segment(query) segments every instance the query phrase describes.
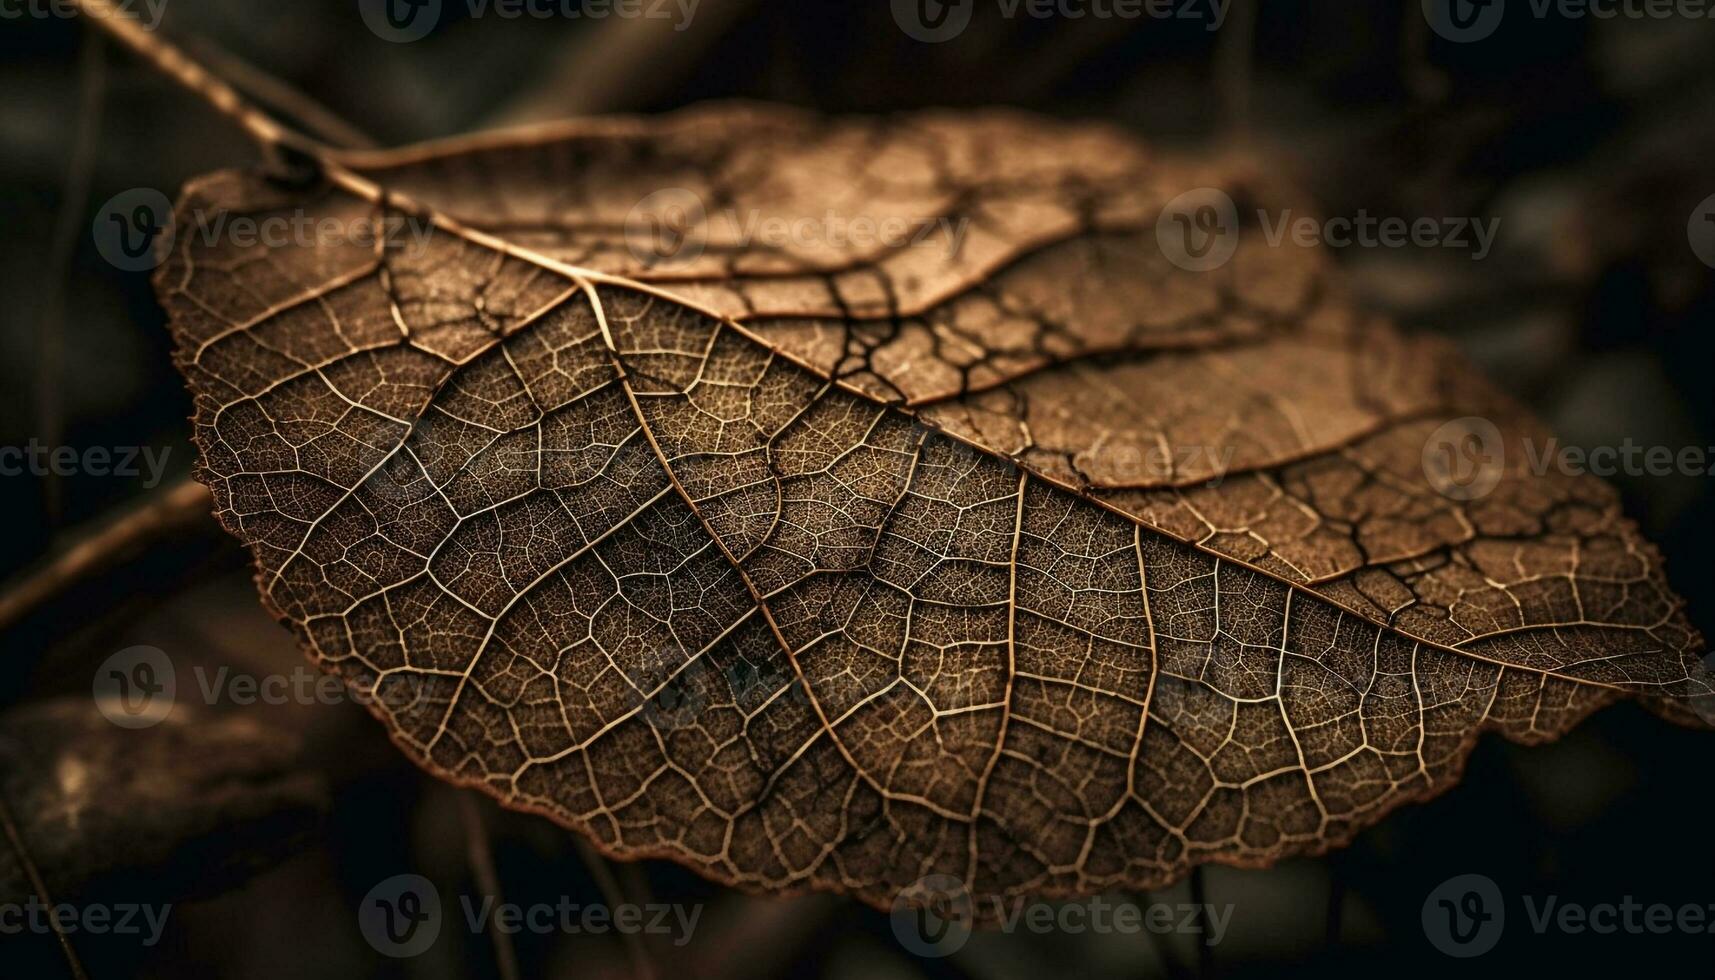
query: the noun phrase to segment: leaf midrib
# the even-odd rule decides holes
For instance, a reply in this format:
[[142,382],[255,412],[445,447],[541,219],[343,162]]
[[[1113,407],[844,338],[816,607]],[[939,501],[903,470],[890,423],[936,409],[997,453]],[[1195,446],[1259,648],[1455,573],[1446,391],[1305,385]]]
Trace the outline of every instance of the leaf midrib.
[[[1304,583],[1291,580],[1271,570],[1225,555],[1199,542],[1183,539],[1088,493],[1083,487],[1075,486],[919,416],[908,408],[880,401],[847,380],[830,376],[795,353],[776,347],[744,325],[662,287],[597,270],[570,265],[469,226],[412,197],[386,189],[325,154],[318,157],[328,179],[358,197],[381,207],[393,207],[430,221],[436,227],[465,241],[518,259],[576,282],[613,286],[653,296],[710,318],[768,353],[781,358],[869,404],[901,414],[915,423],[1003,463],[1028,471],[1033,477],[1151,532],[1194,549],[1216,561],[1231,563],[1365,622],[1454,657],[1486,663],[1502,670],[1513,670],[1605,690],[1629,694],[1631,689],[1596,680],[1567,675],[1554,670],[1509,663],[1415,635],[1356,610]],[[1544,624],[1533,628],[1552,629],[1558,624]]]

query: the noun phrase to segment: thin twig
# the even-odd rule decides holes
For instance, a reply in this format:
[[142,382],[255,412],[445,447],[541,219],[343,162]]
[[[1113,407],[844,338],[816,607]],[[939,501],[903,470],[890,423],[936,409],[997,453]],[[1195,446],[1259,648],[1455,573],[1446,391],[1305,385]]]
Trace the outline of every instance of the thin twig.
[[[84,223],[84,210],[90,194],[102,122],[106,85],[106,41],[98,35],[86,35],[80,55],[80,93],[71,152],[65,176],[57,219],[48,254],[48,280],[50,284],[38,330],[39,342],[37,365],[37,421],[40,439],[48,445],[58,445],[63,428],[61,386],[64,361],[64,324],[71,265]],[[47,527],[56,527],[61,518],[60,480],[50,471],[43,483]]]
[[[498,908],[504,901],[481,812],[474,792],[462,791],[457,794],[461,819],[465,827],[470,868],[483,894],[490,897]],[[503,980],[519,980],[518,964],[510,935],[496,926],[494,917],[490,917],[490,938],[494,948],[499,973]]]
[[[606,860],[587,839],[580,835],[574,835],[574,842],[579,854],[611,910],[625,904],[625,895]],[[650,957],[639,935],[634,931],[624,931],[623,938],[633,961],[634,977],[638,980],[653,980],[656,974]]]
[[210,39],[201,36],[184,39],[183,43],[222,77],[231,80],[240,88],[247,91],[263,104],[283,112],[303,125],[309,133],[335,146],[346,149],[376,149],[381,144],[330,109],[285,81],[229,52]]
[[487,126],[511,126],[606,112],[662,96],[678,76],[688,74],[699,56],[716,48],[730,28],[752,14],[758,0],[704,0],[689,23],[677,25],[642,17],[616,17],[590,23],[591,30],[572,32],[557,56],[551,59],[545,76],[484,122]]
[[[1027,103],[1042,92],[1070,84],[1068,80],[1108,49],[1134,34],[1137,29],[1127,18],[1113,17],[1082,21],[1078,30],[1056,32],[1043,39],[1032,38],[1030,57],[1009,66],[1004,90],[996,93],[997,100]],[[995,51],[986,57],[1000,58],[1005,56]]]
[[[0,794],[0,822],[8,841],[24,872],[35,895],[44,906],[52,908],[56,905],[48,891],[38,869],[26,850],[22,837],[2,794]],[[87,974],[56,914],[47,917],[67,962],[70,975],[76,980],[88,980]]]
[[[188,478],[166,490],[139,509],[95,531],[79,534],[77,543],[44,566],[0,590],[0,632],[13,625],[64,590],[118,565],[143,545],[206,519],[212,507],[207,490]],[[83,99],[58,222],[50,253],[50,266],[60,287],[50,294],[40,329],[42,346],[37,367],[42,386],[38,408],[44,440],[52,444],[58,425],[57,380],[60,374],[61,329],[64,317],[64,282],[81,225],[82,206],[88,198],[100,126],[102,97],[105,87],[105,38],[91,33],[84,48]],[[313,139],[296,134],[255,108],[235,90],[169,46],[154,39],[108,0],[78,0],[88,19],[220,108],[266,147],[285,147],[312,152],[324,148]],[[357,129],[282,82],[228,54],[208,42],[201,51],[272,104],[289,111],[322,134],[348,148],[369,148],[376,144]],[[49,483],[49,524],[57,520],[56,495]]]
[[288,150],[319,159],[331,149],[318,140],[297,131],[270,116],[228,82],[218,77],[171,44],[162,39],[124,11],[116,0],[73,0],[86,19],[106,32],[109,36],[154,65],[168,77],[204,99],[217,111],[231,119],[267,152]]
[[212,504],[207,488],[188,478],[163,490],[138,509],[94,531],[84,533],[77,542],[48,563],[0,589],[0,631],[4,631],[71,586],[90,579],[118,565],[150,543],[192,525],[210,520]]

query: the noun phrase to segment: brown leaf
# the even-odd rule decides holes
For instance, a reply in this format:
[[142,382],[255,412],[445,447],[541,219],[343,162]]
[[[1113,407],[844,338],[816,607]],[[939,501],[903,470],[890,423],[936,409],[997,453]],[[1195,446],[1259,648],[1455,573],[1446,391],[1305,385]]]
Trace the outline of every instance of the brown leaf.
[[[181,202],[174,253],[157,280],[197,406],[196,434],[223,522],[255,552],[263,598],[329,671],[384,679],[377,715],[425,768],[580,830],[620,857],[665,856],[747,889],[838,889],[882,906],[922,874],[952,873],[979,896],[1161,887],[1201,861],[1253,866],[1338,845],[1397,805],[1447,789],[1482,730],[1542,742],[1622,696],[1692,725],[1710,688],[1658,558],[1597,479],[1531,472],[1522,444],[1543,434],[1439,341],[1403,335],[1354,309],[1322,254],[1244,234],[1233,263],[1210,273],[1181,271],[1156,246],[1155,218],[1182,191],[1214,185],[1247,202],[1279,193],[1245,165],[1164,162],[1119,133],[1000,112],[837,122],[776,109],[723,107],[329,159],[326,182],[302,190],[235,173],[200,180]],[[241,246],[196,227],[238,215],[393,224],[387,248],[350,242]],[[1492,423],[1490,488],[1435,485],[1425,446],[1462,450]],[[923,233],[920,243],[834,239],[826,216],[881,218]],[[823,222],[781,242],[748,235],[771,220]],[[633,206],[670,187],[658,213]]]

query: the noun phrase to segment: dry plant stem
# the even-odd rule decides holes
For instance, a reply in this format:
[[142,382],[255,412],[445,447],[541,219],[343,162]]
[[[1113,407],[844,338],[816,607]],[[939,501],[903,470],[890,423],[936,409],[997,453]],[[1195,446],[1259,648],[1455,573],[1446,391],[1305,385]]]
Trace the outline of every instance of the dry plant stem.
[[665,27],[661,21],[628,17],[609,18],[587,34],[575,31],[550,60],[545,77],[505,105],[487,124],[494,126],[517,126],[614,111],[625,105],[651,99],[721,41],[729,28],[752,14],[757,0],[725,0],[704,3],[683,31]]
[[160,492],[142,507],[99,529],[80,536],[76,543],[54,559],[0,591],[0,631],[10,628],[50,599],[77,583],[84,582],[120,564],[125,558],[150,543],[189,526],[212,520],[212,501],[206,487],[188,478]]
[[[63,407],[59,385],[64,365],[64,324],[71,265],[84,220],[84,209],[89,197],[102,120],[106,83],[106,41],[98,35],[85,36],[80,57],[80,92],[73,141],[48,261],[49,290],[38,332],[39,344],[37,366],[37,422],[43,442],[57,446],[63,426]],[[50,472],[43,481],[47,526],[56,527],[62,518],[59,479]]]
[[[0,631],[8,628],[65,589],[111,569],[146,544],[209,518],[213,507],[206,488],[188,477],[131,513],[96,531],[79,534],[76,544],[45,565],[0,591]],[[103,36],[90,35],[84,51],[83,96],[72,158],[69,164],[60,221],[50,253],[50,265],[59,288],[50,296],[40,332],[42,344],[38,373],[42,384],[38,410],[44,432],[57,428],[58,405],[53,383],[59,372],[60,331],[64,314],[64,281],[78,230],[82,203],[87,199],[100,125],[106,46]],[[265,147],[282,146],[314,152],[320,146],[276,123],[249,105],[239,93],[139,29],[105,0],[79,0],[89,17],[129,48],[141,54],[231,116]],[[203,52],[277,106],[291,112],[339,144],[360,150],[376,144],[354,127],[285,84],[208,44]],[[56,498],[50,482],[49,499],[50,523],[57,520]]]
[[[497,905],[503,901],[499,880],[490,848],[478,798],[470,791],[458,792],[460,816],[466,831],[468,852],[471,871],[483,893],[492,898]],[[494,926],[494,921],[491,917],[490,939],[494,946],[498,973],[505,980],[519,980],[517,959],[510,935]]]
[[[53,907],[54,903],[34,862],[29,856],[10,809],[0,796],[0,825],[29,882],[31,889],[44,906]],[[67,962],[69,973],[76,980],[88,980],[87,974],[57,916],[49,916],[50,924]]]
[[[625,904],[625,894],[621,889],[609,863],[583,835],[572,835],[579,854],[610,908]],[[640,935],[634,932],[624,932],[623,938],[633,961],[634,975],[638,980],[652,980],[656,975],[651,959]]]
[[216,110],[229,117],[265,149],[285,148],[319,158],[329,149],[317,140],[292,130],[263,112],[235,88],[186,56],[183,52],[157,37],[124,11],[112,0],[74,0],[87,19],[120,43],[153,64],[167,76],[208,101]]
[[[448,231],[455,238],[494,253],[495,257],[512,255],[528,265],[558,273],[563,279],[576,284],[590,300],[586,312],[580,309],[580,315],[593,317],[596,330],[585,325],[590,337],[583,351],[582,360],[592,369],[604,372],[599,377],[614,387],[614,397],[628,401],[629,414],[637,419],[636,431],[643,435],[636,453],[640,460],[652,455],[659,467],[647,466],[652,477],[659,477],[656,485],[665,487],[646,503],[669,499],[672,492],[684,503],[679,526],[685,528],[684,554],[710,553],[710,564],[717,564],[716,555],[732,568],[735,581],[750,595],[748,603],[738,594],[738,586],[727,589],[735,609],[734,629],[753,613],[759,615],[747,628],[754,628],[756,642],[772,651],[776,643],[792,667],[793,676],[805,691],[816,724],[812,739],[827,735],[828,741],[820,751],[831,759],[837,754],[840,758],[835,764],[850,772],[853,789],[866,785],[885,798],[890,792],[852,756],[851,752],[807,677],[794,644],[787,642],[765,596],[733,549],[733,543],[710,527],[708,516],[698,508],[698,500],[690,493],[672,461],[687,447],[675,445],[671,456],[641,406],[623,358],[641,349],[628,338],[629,346],[623,351],[615,339],[615,332],[609,328],[603,300],[592,284],[614,284],[624,287],[613,292],[625,294],[616,298],[629,303],[654,303],[654,296],[670,301],[674,309],[706,312],[673,296],[667,286],[651,286],[626,279],[617,273],[600,273],[578,268],[506,239],[500,233],[464,225],[431,207],[411,203],[403,196],[377,186],[376,180],[354,171],[354,166],[386,173],[385,167],[375,163],[381,156],[345,157],[327,149],[312,150],[302,155],[320,168],[328,182],[378,205],[412,212],[428,218],[436,228]],[[1239,618],[1259,623],[1264,612],[1278,614],[1283,628],[1277,634],[1282,665],[1289,652],[1285,640],[1290,633],[1285,627],[1293,622],[1294,602],[1311,603],[1314,612],[1306,613],[1302,607],[1298,610],[1299,621],[1303,622],[1306,616],[1335,617],[1343,624],[1348,613],[1355,632],[1343,635],[1355,656],[1361,658],[1366,648],[1378,649],[1386,637],[1394,636],[1383,629],[1391,629],[1399,602],[1391,609],[1355,587],[1349,592],[1332,592],[1344,576],[1356,575],[1367,567],[1368,554],[1353,556],[1330,542],[1328,556],[1306,553],[1328,566],[1320,577],[1311,578],[1308,572],[1298,574],[1298,563],[1290,574],[1277,567],[1267,567],[1253,557],[1234,557],[1215,545],[1200,541],[1168,541],[1176,537],[1154,526],[1138,508],[1128,509],[1112,500],[1104,500],[1091,492],[1091,485],[1098,481],[1081,474],[1057,471],[1045,465],[1035,474],[1042,480],[1045,498],[1060,504],[1062,491],[1084,501],[1091,507],[1127,517],[1133,522],[1129,528],[1116,523],[1103,523],[1113,536],[1111,554],[1121,563],[1113,568],[1106,580],[1135,583],[1135,593],[1141,601],[1126,614],[1136,622],[1135,635],[1141,640],[1145,636],[1153,642],[1128,644],[1134,652],[1125,655],[1152,678],[1162,674],[1153,638],[1157,635],[1152,616],[1148,577],[1165,567],[1170,575],[1182,570],[1180,564],[1204,573],[1194,577],[1200,584],[1174,594],[1175,605],[1203,609],[1210,605],[1208,600],[1221,598],[1219,577],[1223,570],[1236,563],[1248,583],[1254,581],[1266,594],[1250,595]],[[1447,634],[1433,623],[1419,626],[1422,635],[1400,632],[1413,643],[1413,675],[1419,651],[1430,665],[1444,670],[1457,670],[1457,665],[1473,659],[1490,665],[1481,669],[1490,678],[1488,702],[1481,701],[1481,687],[1472,688],[1472,697],[1461,707],[1466,726],[1458,731],[1458,744],[1450,746],[1450,754],[1440,757],[1448,761],[1434,772],[1428,772],[1428,760],[1420,754],[1419,761],[1423,764],[1425,780],[1395,785],[1391,795],[1376,803],[1364,803],[1363,815],[1369,820],[1379,819],[1395,806],[1442,792],[1459,774],[1459,765],[1482,731],[1500,730],[1518,741],[1539,740],[1556,734],[1582,717],[1578,712],[1594,708],[1615,696],[1604,691],[1619,687],[1609,683],[1570,672],[1560,672],[1557,668],[1545,669],[1533,664],[1522,665],[1503,655],[1491,656],[1486,648],[1469,649],[1456,638]],[[835,387],[848,386],[857,404],[877,406],[876,424],[889,420],[899,426],[893,463],[901,484],[895,508],[908,490],[914,477],[916,461],[923,455],[921,436],[914,451],[906,439],[910,425],[922,423],[922,417],[901,409],[898,415],[888,414],[894,410],[892,397],[884,391],[877,393],[864,387],[864,382],[822,372],[811,354],[800,352],[795,355],[739,323],[717,312],[706,313],[714,322],[707,335],[705,350],[713,351],[722,331],[730,331],[734,337],[751,342],[755,348],[744,347],[745,353],[756,358],[779,358],[808,372],[808,377],[793,376],[794,383],[805,384],[807,391],[833,390]],[[187,66],[182,55],[168,47],[164,41],[131,29],[125,39],[174,76],[239,119],[259,139],[266,143],[282,139],[283,128],[245,106],[231,88],[193,66]],[[1336,453],[1357,439],[1392,439],[1395,445],[1414,441],[1408,448],[1413,453],[1422,447],[1421,438],[1406,426],[1428,421],[1446,396],[1438,389],[1426,389],[1399,404],[1397,410],[1353,412],[1351,432],[1331,435],[1322,453]],[[1322,853],[1330,848],[1348,843],[1354,824],[1323,819],[1323,827],[1337,830],[1283,844],[1271,850],[1246,850],[1237,845],[1225,850],[1210,849],[1203,859],[1239,866],[1259,866],[1277,860],[1282,853]],[[1662,679],[1662,687],[1677,685],[1673,690],[1686,692],[1685,701],[1707,686],[1689,673],[1689,647],[1699,641],[1689,627],[1680,623],[1678,602],[1669,596],[1665,600],[1669,618],[1660,626],[1664,644],[1672,644],[1675,657],[1654,667]],[[432,735],[423,732],[424,739],[404,733],[402,727],[394,726],[395,740],[407,748],[423,750],[417,755],[424,767],[459,785],[475,785],[495,793],[497,781],[483,780],[466,773],[438,769],[433,762],[437,741],[449,731],[449,720],[483,650],[480,647],[471,658]],[[1341,333],[1339,343],[1329,348],[1329,370],[1368,363],[1366,352],[1385,353],[1390,364],[1396,357],[1403,367],[1408,356],[1420,351],[1404,346],[1405,343],[1390,331],[1378,330],[1359,335]],[[680,859],[719,881],[743,881],[730,866],[704,860],[704,855],[666,843],[667,837],[641,842],[637,838],[627,846],[627,841],[615,841],[613,851],[633,856],[653,855]],[[807,879],[776,879],[779,884],[805,888],[818,886],[864,892],[863,898],[880,909],[893,899],[881,877],[865,876],[861,884],[855,879],[831,875]],[[1010,471],[1004,467],[1015,464],[1014,453],[1005,451],[1008,448],[969,428],[959,430],[947,425],[948,439],[971,447],[974,451],[988,455],[974,458],[993,461],[989,473],[996,480],[1004,480]],[[1133,782],[1146,733],[1145,727],[1151,715],[1148,691],[1144,701],[1126,709],[1126,720],[1136,719],[1129,758],[1133,764],[1125,770],[1125,793],[1147,806],[1148,801],[1138,796]],[[1019,604],[1016,590],[1019,543],[1024,532],[1024,483],[1030,476],[1027,472],[1010,495],[996,490],[992,499],[1014,501],[1016,505],[1013,523],[1013,595],[1006,602],[1009,617],[1017,616]],[[525,798],[518,794],[503,798],[504,803],[557,818],[571,829],[586,830],[571,808],[560,806],[553,796]],[[925,310],[971,287],[970,273],[959,273],[951,268],[942,269],[941,296],[925,292],[918,297]],[[285,561],[268,561],[263,548],[252,549],[261,560],[262,592],[273,609],[275,586],[288,574]],[[182,343],[197,338],[199,326],[207,327],[214,318],[230,323],[234,317],[218,317],[214,312],[200,313],[186,307],[186,315],[175,325]],[[1283,442],[1274,448],[1283,455],[1272,460],[1271,466],[1308,461],[1314,439],[1298,438],[1297,443]],[[975,868],[975,821],[981,816],[982,798],[969,811],[942,809],[938,817],[971,827],[972,868]],[[1691,713],[1682,702],[1673,700],[1682,696],[1651,693],[1652,705],[1677,720],[1689,719]],[[1536,704],[1528,714],[1521,710],[1518,683],[1527,683],[1532,672],[1540,676]],[[1464,369],[1449,354],[1435,353],[1436,375],[1451,381],[1457,367],[1462,378]],[[303,629],[307,617],[276,609],[276,615],[297,627],[307,646],[319,655],[314,638]],[[1009,886],[1004,875],[998,875],[996,888],[1022,891],[1033,870],[1022,865]],[[542,313],[566,303],[567,292],[539,297],[534,305]],[[1286,714],[1287,704],[1281,692],[1285,689],[1284,671],[1277,671],[1275,697],[1289,730],[1293,720]],[[1140,877],[1135,881],[1142,886],[1146,881],[1164,883],[1172,879],[1170,876],[1183,873],[1184,861],[1159,871],[1160,878]],[[1027,254],[1031,249],[1041,246],[1026,234],[1008,246],[1010,253]],[[900,383],[885,376],[886,372],[876,376],[877,387],[885,384],[905,400],[911,398]],[[1222,614],[1218,613],[1207,623],[1208,630],[1189,640],[1206,637],[1212,645],[1215,632],[1222,626]],[[1314,780],[1307,778],[1305,782],[1310,798],[1327,815],[1327,804],[1317,792]],[[1064,813],[1088,811],[1078,794],[1068,794]],[[1058,537],[1053,524],[1044,524],[1033,535],[1046,542]],[[330,612],[345,610],[342,600],[349,597],[333,594],[323,603]],[[1117,490],[1129,486],[1124,473],[1114,472],[1104,477]],[[919,389],[914,404],[931,404],[938,395],[933,390]],[[1303,404],[1319,411],[1318,400],[1306,392],[1295,402],[1288,397],[1288,404]],[[1592,532],[1604,530],[1598,523],[1608,512],[1590,514],[1585,524]],[[1648,580],[1654,588],[1657,569],[1648,563],[1639,576]],[[1199,951],[1205,972],[1213,972],[1210,951],[1206,947]],[[1483,390],[1470,396],[1474,404],[1485,405],[1494,397]],[[1434,599],[1431,587],[1437,584],[1433,579],[1423,587],[1425,595],[1412,594],[1408,599]],[[96,9],[112,10],[112,0],[84,0],[85,6],[96,5]],[[878,522],[877,539],[887,532],[887,520],[894,511],[888,510]],[[800,753],[809,749],[810,741],[801,741],[796,745],[783,744],[782,748]],[[1200,901],[1203,891],[1201,874],[1193,874],[1193,891]],[[849,308],[825,316],[848,322],[853,318]],[[398,420],[407,433],[416,433],[415,418]],[[1352,465],[1356,476],[1377,476],[1373,469]],[[1490,713],[1505,688],[1507,699],[1498,715]],[[853,432],[853,447],[868,440],[866,431]],[[915,848],[904,828],[898,828],[897,840]],[[437,369],[433,383],[437,388],[451,375]],[[1630,542],[1630,525],[1619,525],[1617,536]],[[767,797],[773,792],[774,774],[770,774],[770,783],[762,787],[761,797]],[[1299,766],[1308,776],[1311,775],[1301,748],[1298,748]],[[1622,616],[1600,628],[1632,625]],[[1420,711],[1417,731],[1420,746],[1425,732]],[[1351,392],[1354,402],[1369,394],[1366,388]],[[1145,554],[1145,541],[1160,552],[1152,558]],[[1396,576],[1395,580],[1402,588],[1411,588],[1412,582]],[[1541,692],[1553,681],[1554,697],[1551,699]],[[1075,857],[1082,868],[1086,854],[1066,855],[1068,861]],[[623,720],[634,718],[640,709],[627,704],[630,713]],[[1079,733],[1050,731],[1051,736],[1071,737]],[[1454,540],[1450,528],[1446,548],[1462,543]],[[124,22],[113,21],[109,29],[124,30]],[[424,158],[424,150],[409,151],[411,158]],[[1118,408],[1130,409],[1123,398],[1114,399]],[[594,865],[598,880],[604,880],[602,865]],[[599,778],[592,768],[586,771],[592,784]],[[1398,738],[1412,734],[1408,721]],[[1136,570],[1134,577],[1128,567],[1135,554]],[[1345,758],[1356,758],[1355,752],[1367,746],[1367,742],[1352,749],[1353,754]],[[1545,613],[1537,619],[1546,619],[1549,624],[1558,621]],[[910,867],[909,861],[895,862],[892,867]],[[1116,792],[1115,815],[1123,804]],[[1412,487],[1401,488],[1400,495],[1409,497]],[[1091,520],[1108,521],[1092,510]],[[580,847],[596,846],[580,838],[577,839]],[[1002,743],[998,740],[991,747],[995,752],[1001,751]],[[401,322],[406,340],[411,339],[408,327]],[[1057,375],[1059,385],[1067,383],[1067,375]],[[1176,737],[1158,728],[1151,730],[1167,737]],[[253,178],[230,178],[242,185]],[[498,617],[489,616],[491,634]],[[1676,678],[1671,672],[1681,668],[1686,674]],[[778,164],[775,157],[761,163],[771,166]],[[1520,491],[1520,483],[1508,484],[1514,492]],[[1067,501],[1064,506],[1073,509],[1082,505]],[[1082,627],[1085,633],[1096,633],[1093,626]],[[1010,674],[1016,674],[1015,664],[1009,659]],[[1039,521],[1046,516],[1042,511],[1034,512]],[[902,641],[909,641],[913,636],[907,630]],[[1266,641],[1259,633],[1259,650]],[[341,489],[356,492],[355,484]],[[1506,641],[1511,650],[1519,641]],[[1134,210],[1134,215],[1147,213],[1146,209]],[[322,603],[323,596],[307,596]],[[1004,827],[1008,818],[996,817]],[[542,641],[553,641],[553,636],[540,637]],[[1365,339],[1363,344],[1352,344],[1355,339]],[[1208,406],[1209,411],[1218,411],[1220,406]],[[772,633],[773,644],[762,628]],[[549,279],[564,289],[565,283]],[[1211,778],[1221,781],[1212,769]],[[1258,770],[1258,777],[1271,774]],[[966,874],[967,880],[976,878],[974,874]],[[313,146],[307,139],[300,145]],[[1505,589],[1505,584],[1497,584],[1496,589]],[[1124,152],[1116,143],[1115,152]],[[1045,577],[1050,573],[1045,569],[1040,570]],[[1028,414],[1021,405],[1020,415]],[[1358,809],[1349,807],[1349,812],[1357,813]],[[932,171],[926,171],[927,176],[936,176]],[[1194,580],[1180,575],[1179,580]],[[806,563],[815,564],[810,558],[805,558]],[[1270,460],[1258,460],[1258,466]],[[625,415],[623,407],[616,414]],[[610,530],[624,525],[613,524]],[[1217,526],[1209,522],[1212,532]],[[1181,743],[1191,747],[1183,737]],[[592,338],[599,336],[600,345]],[[313,611],[322,607],[306,607]],[[823,381],[827,388],[818,388]],[[1234,695],[1222,690],[1231,699]],[[193,391],[198,383],[193,379]]]
[[251,93],[263,104],[282,111],[305,126],[310,133],[334,146],[359,150],[378,149],[380,144],[353,124],[283,80],[233,54],[206,37],[198,37],[184,42],[200,59],[215,68],[222,77],[234,80],[239,86]]

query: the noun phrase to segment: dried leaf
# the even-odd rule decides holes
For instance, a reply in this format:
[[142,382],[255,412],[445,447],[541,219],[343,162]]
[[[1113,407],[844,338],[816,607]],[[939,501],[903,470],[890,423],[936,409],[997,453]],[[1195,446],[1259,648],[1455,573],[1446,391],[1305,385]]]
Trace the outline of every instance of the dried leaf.
[[[1695,633],[1612,490],[1593,478],[1530,472],[1521,441],[1541,431],[1437,340],[1403,335],[1354,309],[1322,254],[1246,235],[1229,266],[1198,275],[1168,263],[1154,237],[1161,208],[1188,189],[1217,185],[1244,202],[1278,193],[1246,166],[1164,162],[1119,133],[1000,112],[835,122],[783,110],[724,107],[336,159],[309,189],[231,173],[196,182],[180,205],[178,239],[158,282],[196,403],[196,434],[223,522],[255,552],[263,598],[327,670],[383,680],[376,711],[405,750],[429,770],[580,830],[620,857],[664,856],[748,889],[838,889],[879,905],[929,871],[959,875],[977,896],[1161,887],[1202,861],[1253,866],[1338,845],[1397,805],[1447,789],[1481,731],[1540,743],[1622,696],[1692,725],[1709,690]],[[1468,416],[1486,418],[1507,450],[1487,495],[1440,494],[1425,474],[1424,449],[1441,425]],[[254,245],[194,233],[217,215],[390,225],[392,242]],[[769,243],[744,230],[828,215],[901,221],[931,247],[811,234]],[[637,249],[637,202],[663,189],[705,216],[672,230],[674,250]]]

